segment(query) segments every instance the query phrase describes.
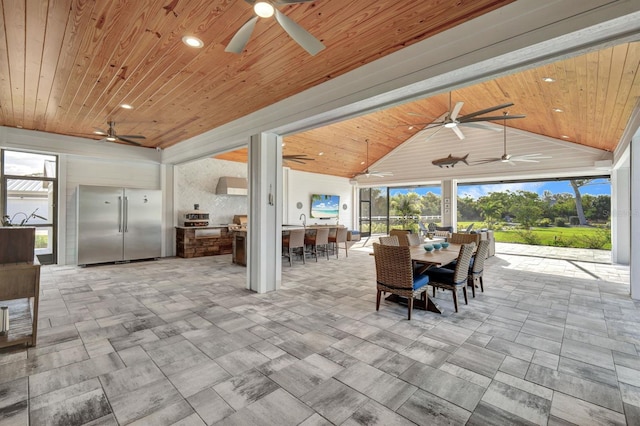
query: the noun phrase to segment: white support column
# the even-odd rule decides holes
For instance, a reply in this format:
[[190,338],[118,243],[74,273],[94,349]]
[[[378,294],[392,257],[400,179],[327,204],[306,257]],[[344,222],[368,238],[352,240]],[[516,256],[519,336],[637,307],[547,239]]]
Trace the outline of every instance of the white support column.
[[73,259],[67,259],[67,246],[66,242],[67,238],[67,205],[66,201],[67,197],[67,155],[62,154],[58,156],[58,191],[56,203],[57,213],[57,264],[60,265],[73,264]]
[[452,226],[455,233],[457,226],[457,180],[443,180],[441,183],[441,206],[442,226]]
[[631,298],[640,300],[640,145],[640,136],[637,132],[632,140],[630,148],[630,184],[629,188],[630,196],[630,219],[631,234],[630,243],[631,247],[630,266],[630,286]]
[[613,263],[628,265],[630,262],[630,257],[631,241],[630,236],[631,232],[630,211],[631,194],[629,190],[631,187],[629,167],[620,167],[612,171],[611,182],[612,195],[611,200],[612,205],[611,218],[612,258]]
[[251,137],[249,145],[249,208],[247,250],[247,288],[262,294],[279,289],[281,282],[281,256],[283,183],[282,166],[282,138],[274,134],[268,133],[262,133]]
[[160,185],[163,200],[162,205],[162,229],[163,237],[162,242],[161,257],[175,256],[176,245],[175,238],[175,228],[177,221],[175,216],[176,202],[174,195],[176,193],[175,170],[175,165],[164,164],[160,166],[161,168],[160,178],[161,180]]

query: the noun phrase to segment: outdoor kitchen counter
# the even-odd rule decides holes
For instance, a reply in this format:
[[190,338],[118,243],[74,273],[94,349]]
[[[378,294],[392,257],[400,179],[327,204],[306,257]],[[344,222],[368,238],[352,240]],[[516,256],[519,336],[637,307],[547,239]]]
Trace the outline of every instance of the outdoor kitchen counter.
[[233,233],[229,230],[227,225],[221,225],[217,226],[193,227],[176,226],[176,256],[186,258],[230,254],[232,253]]

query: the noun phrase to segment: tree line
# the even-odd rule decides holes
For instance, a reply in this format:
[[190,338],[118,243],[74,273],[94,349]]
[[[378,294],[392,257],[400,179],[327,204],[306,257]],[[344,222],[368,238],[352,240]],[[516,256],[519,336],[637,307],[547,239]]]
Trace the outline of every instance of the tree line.
[[[493,192],[475,199],[469,196],[457,197],[457,221],[484,221],[489,228],[493,228],[500,224],[512,224],[527,228],[534,226],[548,226],[587,225],[593,223],[605,223],[610,220],[611,200],[610,195],[581,195],[579,188],[590,181],[585,179],[572,183],[575,194],[544,191],[542,195],[525,190]],[[396,194],[389,199],[389,215],[399,217],[400,225],[409,226],[415,223],[418,216],[438,216],[441,212],[441,196],[430,192],[422,196],[414,192],[403,194]],[[372,192],[372,215],[386,216],[387,206],[386,192],[380,190]]]

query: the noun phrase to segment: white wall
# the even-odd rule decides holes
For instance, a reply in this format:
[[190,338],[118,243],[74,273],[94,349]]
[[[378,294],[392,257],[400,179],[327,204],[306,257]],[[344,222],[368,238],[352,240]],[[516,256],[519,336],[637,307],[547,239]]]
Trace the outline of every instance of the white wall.
[[216,195],[216,188],[219,178],[223,176],[240,177],[247,178],[247,164],[243,163],[220,160],[209,158],[175,166],[175,183],[176,191],[174,201],[177,221],[177,225],[182,225],[185,213],[194,209],[194,204],[199,204],[199,210],[210,214],[210,225],[232,223],[233,216],[237,214],[246,215],[248,211],[248,197],[233,195]]
[[[65,221],[66,233],[66,248],[65,253],[59,253],[59,263],[77,264],[77,226],[76,222],[77,206],[77,190],[79,185],[89,185],[152,189],[160,189],[160,164],[152,163],[117,160],[109,160],[75,156],[66,156],[66,173],[62,177],[66,182],[65,203],[66,214],[60,216],[60,220]],[[65,262],[62,261],[61,256],[65,256]]]
[[[311,219],[310,214],[311,194],[340,195],[340,204],[339,223],[353,230],[353,215],[354,203],[352,187],[347,178],[303,172],[293,170],[285,168],[284,171],[286,175],[284,179],[285,187],[285,203],[283,211],[283,224],[303,224],[299,217],[303,212],[307,218],[307,225],[312,224],[334,224],[336,220],[330,220]],[[302,207],[300,210],[296,206],[298,202],[302,203]],[[347,205],[346,211],[341,207],[345,204]]]

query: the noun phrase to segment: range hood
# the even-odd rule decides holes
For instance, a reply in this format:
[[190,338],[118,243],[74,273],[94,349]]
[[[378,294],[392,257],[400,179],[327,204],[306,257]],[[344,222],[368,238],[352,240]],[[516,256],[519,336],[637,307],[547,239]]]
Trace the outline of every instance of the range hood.
[[216,194],[221,195],[247,195],[247,178],[229,177],[223,177],[225,176],[219,178],[216,190]]

